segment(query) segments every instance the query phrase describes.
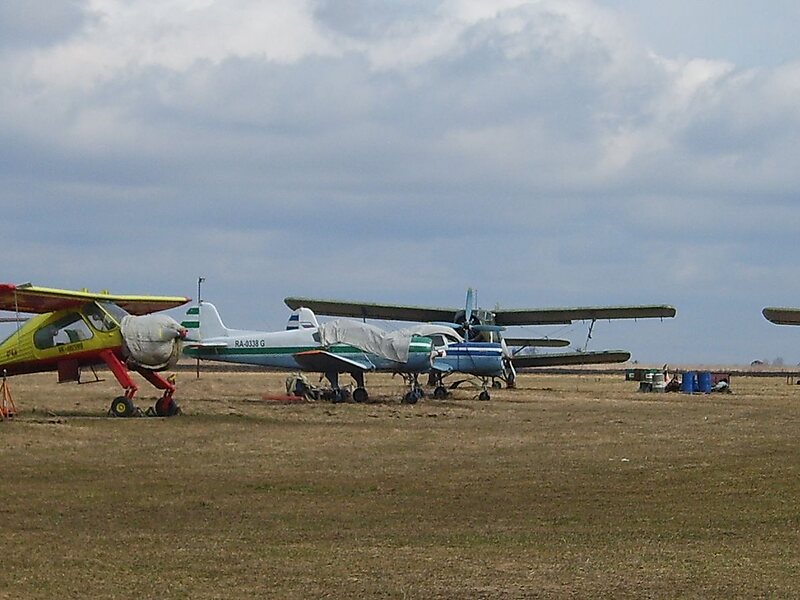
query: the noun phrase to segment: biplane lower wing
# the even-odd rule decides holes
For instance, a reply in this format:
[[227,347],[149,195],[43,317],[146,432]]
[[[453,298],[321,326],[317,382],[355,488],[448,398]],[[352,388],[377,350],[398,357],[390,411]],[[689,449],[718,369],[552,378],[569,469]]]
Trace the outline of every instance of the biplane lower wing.
[[630,359],[630,353],[626,351],[616,350],[610,351],[584,352],[559,353],[527,355],[519,355],[511,358],[512,363],[516,369],[534,367],[565,366],[591,364],[597,364],[620,363],[625,362]]
[[512,337],[502,336],[507,346],[520,348],[529,347],[566,347],[570,345],[570,341],[565,339],[551,338],[530,338]]
[[112,302],[133,315],[142,315],[177,307],[189,302],[190,298],[178,296],[119,295],[100,292],[76,291],[42,287],[30,285],[0,284],[0,310],[39,314],[77,307],[91,301],[103,301]]
[[360,372],[362,373],[374,370],[374,365],[349,358],[323,350],[309,350],[292,355],[303,370],[317,372],[345,372],[349,373]]
[[767,320],[775,324],[782,325],[800,325],[800,308],[778,307],[768,307],[763,309],[762,314]]

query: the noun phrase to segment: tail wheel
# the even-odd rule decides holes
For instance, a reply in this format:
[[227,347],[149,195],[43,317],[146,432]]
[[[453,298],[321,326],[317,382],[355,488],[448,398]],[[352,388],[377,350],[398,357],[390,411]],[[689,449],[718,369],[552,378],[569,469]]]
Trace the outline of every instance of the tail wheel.
[[490,399],[490,395],[488,391],[484,390],[479,394],[478,399],[481,401],[489,401]]
[[130,417],[134,415],[136,410],[132,400],[124,396],[119,396],[112,401],[110,412],[111,415],[117,417]]

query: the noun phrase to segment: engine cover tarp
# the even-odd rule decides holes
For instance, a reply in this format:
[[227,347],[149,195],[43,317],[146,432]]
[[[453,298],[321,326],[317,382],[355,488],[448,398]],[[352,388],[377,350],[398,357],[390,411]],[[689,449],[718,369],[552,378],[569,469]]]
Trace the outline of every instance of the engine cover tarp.
[[145,316],[127,316],[122,319],[121,330],[125,348],[130,358],[141,366],[153,369],[162,369],[174,364],[178,359],[180,352],[180,346],[179,342],[181,327],[178,322],[166,315],[147,315]]
[[443,335],[446,339],[453,338],[463,343],[463,337],[452,328],[447,326],[427,323],[420,323],[398,330],[406,335],[429,337],[433,335],[439,334]]
[[325,323],[319,326],[320,343],[325,347],[336,344],[346,344],[357,348],[365,352],[377,355],[396,362],[404,363],[408,361],[410,343],[412,335],[406,332],[396,331],[387,332],[375,326],[350,320],[341,319]]

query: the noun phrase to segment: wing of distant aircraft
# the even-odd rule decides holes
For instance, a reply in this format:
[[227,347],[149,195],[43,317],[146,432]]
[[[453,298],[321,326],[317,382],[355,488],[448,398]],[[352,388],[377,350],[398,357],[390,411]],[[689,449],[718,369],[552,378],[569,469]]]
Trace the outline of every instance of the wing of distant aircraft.
[[800,308],[776,307],[768,307],[763,309],[762,313],[765,318],[771,322],[780,325],[800,325]]
[[638,306],[594,307],[523,309],[510,309],[493,311],[495,315],[495,324],[503,326],[539,325],[554,324],[569,324],[574,321],[591,320],[605,320],[651,318],[672,318],[677,314],[674,307],[666,305],[641,305]]
[[133,315],[143,315],[180,306],[186,303],[191,299],[184,297],[161,296],[118,295],[114,294],[66,290],[27,285],[0,284],[0,310],[4,310],[25,313],[47,313],[69,308],[75,308],[92,301],[105,301],[114,303]]
[[562,366],[592,364],[621,363],[630,359],[630,353],[625,351],[617,350],[610,351],[584,352],[578,352],[543,354],[517,355],[510,358],[515,369],[533,367]]

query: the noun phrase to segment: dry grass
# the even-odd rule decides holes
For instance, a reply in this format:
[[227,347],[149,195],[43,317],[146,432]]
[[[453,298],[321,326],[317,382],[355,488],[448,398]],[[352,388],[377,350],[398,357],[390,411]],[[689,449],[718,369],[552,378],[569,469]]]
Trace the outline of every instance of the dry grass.
[[798,400],[800,389],[768,378],[734,380],[735,394],[721,396],[641,395],[619,376],[523,376],[519,390],[498,390],[488,404],[470,400],[465,390],[446,402],[426,400],[415,406],[399,405],[400,382],[386,377],[369,378],[374,405],[273,405],[260,400],[262,392],[282,389],[284,375],[206,373],[198,382],[189,373],[179,376],[179,398],[186,414],[176,419],[100,419],[116,392],[113,383],[56,386],[51,375],[21,377],[12,381],[20,415],[15,422],[0,423],[0,454],[2,458],[0,598],[308,598],[312,597],[447,598],[614,597],[788,597],[800,594]]

